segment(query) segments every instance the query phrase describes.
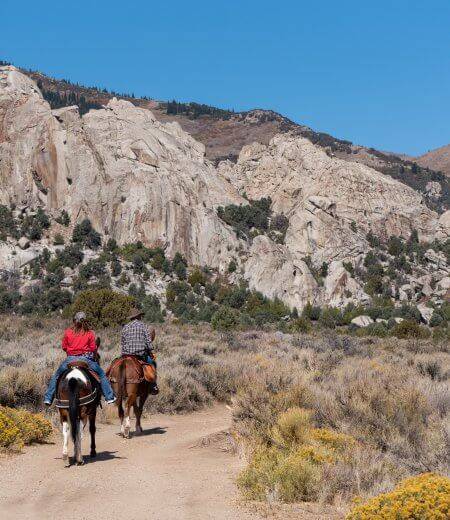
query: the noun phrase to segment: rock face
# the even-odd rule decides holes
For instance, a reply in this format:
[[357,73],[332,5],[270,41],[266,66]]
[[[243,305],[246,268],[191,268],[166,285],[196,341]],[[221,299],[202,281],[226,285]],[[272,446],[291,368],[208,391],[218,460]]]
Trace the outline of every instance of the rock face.
[[104,109],[91,111],[81,119],[76,106],[52,111],[33,82],[11,67],[0,68],[0,157],[0,203],[42,204],[49,209],[66,208],[75,219],[89,217],[95,227],[104,234],[113,236],[120,242],[139,240],[149,244],[160,244],[167,247],[169,255],[180,250],[192,263],[206,263],[216,266],[227,265],[230,256],[224,244],[239,245],[236,237],[218,218],[214,209],[218,204],[240,203],[244,201],[229,184],[223,180],[204,158],[204,147],[189,136],[175,123],[160,124],[150,111],[135,107],[129,102],[112,99]]
[[325,152],[304,138],[284,135],[274,137],[268,146],[256,144],[243,148],[236,165],[229,162],[219,165],[220,172],[242,193],[253,199],[270,196],[273,202],[274,211],[283,213],[289,217],[290,224],[286,236],[286,245],[298,259],[310,255],[315,263],[355,257],[367,249],[366,234],[370,229],[378,236],[387,238],[391,235],[408,236],[413,228],[417,229],[422,238],[429,239],[434,236],[438,225],[438,215],[425,207],[421,196],[409,187],[364,165],[329,157]]
[[[33,81],[12,67],[1,67],[0,72],[0,203],[19,207],[45,207],[48,212],[66,209],[74,222],[88,216],[97,230],[121,243],[140,240],[149,245],[162,245],[170,256],[179,251],[193,264],[206,264],[224,271],[233,258],[251,287],[300,309],[307,303],[339,305],[368,298],[358,283],[343,267],[343,261],[357,262],[368,248],[365,236],[369,230],[382,237],[393,235],[408,236],[416,228],[421,238],[448,237],[450,228],[448,214],[439,216],[424,205],[421,195],[407,186],[364,165],[331,157],[305,138],[288,134],[277,135],[266,145],[256,143],[243,147],[236,164],[225,160],[216,167],[205,158],[205,149],[177,124],[158,122],[150,111],[123,100],[112,99],[102,110],[92,110],[80,118],[77,106],[52,110]],[[242,240],[216,215],[218,205],[245,204],[244,193],[252,200],[270,196],[274,212],[287,215],[289,223],[284,245],[276,244],[266,236],[257,236],[251,244]],[[328,275],[320,285],[308,266],[324,263],[330,264]]]

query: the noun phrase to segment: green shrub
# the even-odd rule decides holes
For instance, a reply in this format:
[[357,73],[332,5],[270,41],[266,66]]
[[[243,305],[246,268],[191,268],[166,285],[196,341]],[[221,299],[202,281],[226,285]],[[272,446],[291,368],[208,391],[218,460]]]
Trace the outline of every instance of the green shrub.
[[237,264],[236,264],[235,260],[231,260],[229,263],[228,267],[227,269],[229,273],[231,273],[235,272],[237,268]]
[[80,311],[85,312],[90,325],[95,328],[121,325],[125,323],[131,309],[135,304],[134,298],[113,291],[108,289],[92,289],[80,292],[76,297],[72,305],[66,308],[66,315],[71,316]]
[[120,262],[116,259],[111,262],[111,272],[112,276],[116,277],[121,275],[122,271],[122,267]]
[[323,327],[333,329],[337,326],[343,325],[343,316],[340,309],[332,307],[325,307],[320,311],[319,324]]
[[79,271],[79,277],[84,280],[88,280],[93,277],[100,278],[106,274],[106,266],[104,261],[100,258],[96,258],[94,259],[90,259],[87,263],[80,266]]
[[185,259],[181,254],[177,252],[174,257],[172,261],[172,269],[179,279],[180,280],[186,280],[187,276],[187,263]]
[[355,331],[357,336],[368,336],[383,337],[387,337],[390,332],[388,328],[385,324],[381,323],[372,323],[365,327],[359,328]]
[[305,306],[302,312],[302,317],[308,320],[313,321],[317,321],[320,317],[321,311],[320,307],[316,306],[313,306],[309,301]]
[[144,311],[144,315],[146,320],[152,323],[160,323],[164,322],[164,317],[161,309],[161,305],[159,300],[156,295],[147,295],[142,302],[142,310]]
[[406,320],[415,321],[416,323],[420,323],[422,319],[420,311],[418,310],[416,306],[410,305],[404,303],[399,309],[395,309],[394,316],[403,318]]
[[195,268],[190,274],[188,278],[189,285],[190,284],[194,288],[197,284],[201,286],[205,286],[207,279],[205,275],[199,268]]
[[101,235],[93,228],[90,220],[85,218],[82,222],[75,225],[72,236],[72,241],[85,247],[92,249],[98,249],[101,245]]
[[326,429],[313,427],[311,419],[312,415],[310,411],[297,407],[293,407],[280,414],[270,431],[269,440],[266,444],[257,445],[249,464],[238,478],[238,484],[248,498],[262,500],[269,495],[274,495],[283,502],[294,502],[302,500],[316,500],[320,488],[323,466],[339,460],[347,449],[353,446],[355,441],[352,437]]
[[417,322],[410,320],[405,320],[401,322],[396,324],[391,330],[391,334],[396,337],[402,339],[422,339],[430,336],[430,332],[424,327],[420,326]]
[[66,227],[68,227],[70,223],[70,217],[67,211],[63,209],[58,217],[55,218],[55,221],[60,224]]
[[0,282],[0,314],[5,313],[9,313],[15,310],[20,300],[20,294],[14,289],[9,288],[4,284]]
[[237,310],[227,306],[221,306],[213,315],[211,319],[211,324],[215,330],[223,331],[236,329],[239,323],[239,314]]
[[292,332],[303,333],[308,333],[311,329],[311,322],[307,319],[303,317],[299,317],[291,322],[290,328]]
[[20,234],[17,223],[13,216],[11,209],[4,205],[0,205],[0,240],[4,241],[8,236],[18,239],[20,236]]
[[59,233],[55,235],[53,242],[54,245],[64,245],[64,240],[63,236]]
[[391,236],[389,239],[387,247],[388,247],[388,253],[392,256],[397,257],[401,255],[404,251],[405,245],[403,240],[399,237],[395,236]]
[[268,224],[271,213],[270,207],[272,202],[270,198],[263,198],[259,200],[250,200],[248,205],[230,205],[223,207],[218,207],[217,214],[222,220],[233,228],[237,236],[243,238],[251,238],[251,232],[254,228],[257,234],[262,234],[268,230]]
[[57,251],[56,257],[60,263],[64,267],[68,267],[72,269],[76,268],[82,261],[84,256],[81,250],[79,245],[72,244],[67,246],[61,251]]
[[48,289],[45,295],[45,303],[47,310],[51,312],[57,310],[64,308],[71,303],[72,299],[72,295],[70,291],[60,289],[59,287],[52,287]]

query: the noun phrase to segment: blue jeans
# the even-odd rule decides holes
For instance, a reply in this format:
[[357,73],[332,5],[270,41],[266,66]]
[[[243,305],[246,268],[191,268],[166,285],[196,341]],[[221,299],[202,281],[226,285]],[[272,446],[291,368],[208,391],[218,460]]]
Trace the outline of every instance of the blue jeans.
[[156,369],[157,367],[157,365],[155,360],[148,354],[147,354],[143,356],[144,361],[149,364],[152,364]]
[[102,393],[107,401],[112,400],[115,398],[113,390],[107,378],[105,373],[98,363],[84,356],[68,356],[61,364],[49,382],[48,388],[44,396],[44,401],[48,402],[52,401],[56,391],[56,385],[59,378],[68,367],[68,364],[73,361],[85,361],[91,370],[95,371],[99,376]]

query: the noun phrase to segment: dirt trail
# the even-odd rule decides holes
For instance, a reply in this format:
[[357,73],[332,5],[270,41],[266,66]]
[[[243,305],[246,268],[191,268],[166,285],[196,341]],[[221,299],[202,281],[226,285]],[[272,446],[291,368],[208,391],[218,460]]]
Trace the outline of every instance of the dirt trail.
[[[55,444],[27,448],[24,454],[0,460],[0,518],[11,520],[50,520],[54,519],[77,520],[100,518],[111,520],[157,519],[162,520],[255,520],[259,517],[238,506],[234,478],[239,468],[239,459],[214,444],[199,447],[199,440],[229,428],[231,413],[224,407],[216,407],[208,410],[183,416],[156,415],[148,417],[143,421],[144,435],[127,440],[117,435],[119,429],[117,425],[98,424],[97,444],[98,456],[93,462],[87,457],[85,466],[64,468],[61,456],[61,437],[55,434]],[[89,435],[85,433],[83,440],[83,453],[88,455]]]

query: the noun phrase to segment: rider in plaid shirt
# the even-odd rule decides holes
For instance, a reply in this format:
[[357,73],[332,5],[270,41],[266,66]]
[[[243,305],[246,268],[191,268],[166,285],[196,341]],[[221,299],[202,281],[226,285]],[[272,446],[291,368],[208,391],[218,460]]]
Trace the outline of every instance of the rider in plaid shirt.
[[121,349],[122,355],[133,355],[145,358],[152,352],[152,342],[147,328],[143,322],[136,317],[132,319],[132,321],[125,325],[122,330],[121,345]]
[[[122,356],[127,355],[131,355],[139,357],[147,363],[153,364],[156,369],[156,363],[153,354],[152,341],[147,327],[140,319],[143,315],[143,313],[137,309],[133,309],[129,317],[131,321],[123,327],[121,339],[121,352]],[[158,393],[158,388],[155,383],[152,389],[153,393]]]

